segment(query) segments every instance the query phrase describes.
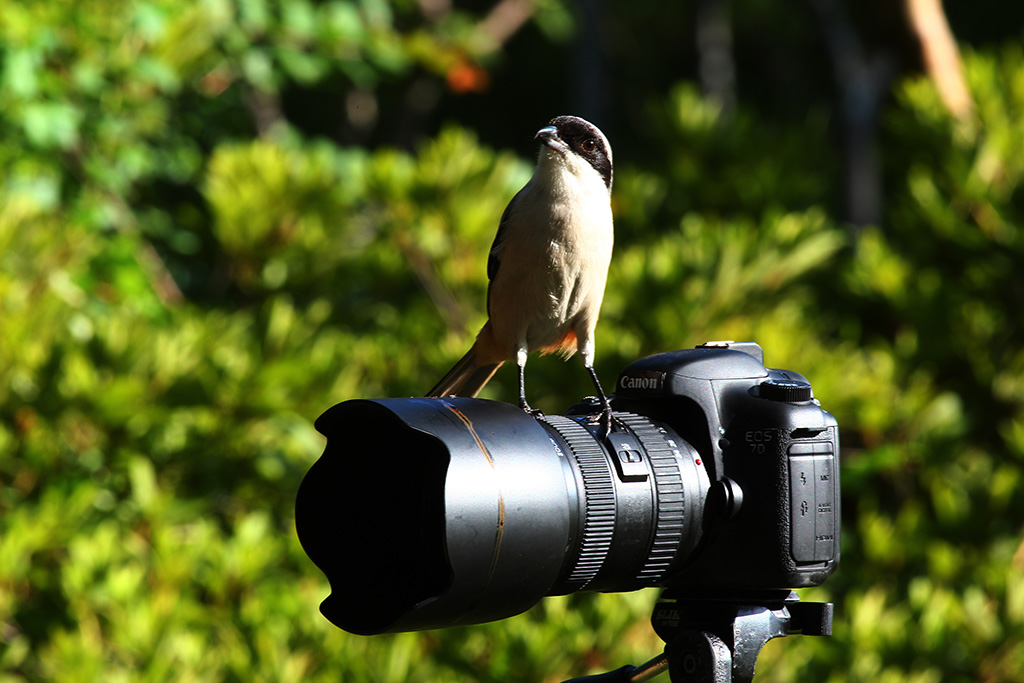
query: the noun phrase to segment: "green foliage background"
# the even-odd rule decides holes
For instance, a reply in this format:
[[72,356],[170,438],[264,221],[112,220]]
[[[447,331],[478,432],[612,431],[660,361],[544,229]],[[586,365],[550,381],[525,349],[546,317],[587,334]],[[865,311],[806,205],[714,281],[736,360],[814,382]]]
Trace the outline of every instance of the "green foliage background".
[[[479,627],[365,638],[337,631],[316,610],[329,588],[295,539],[292,507],[298,482],[323,448],[311,421],[328,406],[352,397],[419,395],[461,354],[483,319],[486,253],[503,206],[531,173],[529,135],[565,102],[538,87],[534,116],[507,110],[479,131],[459,124],[459,107],[487,111],[487,95],[446,95],[446,122],[406,146],[333,140],[286,116],[302,92],[377,92],[384,118],[403,106],[392,94],[412,77],[435,85],[467,58],[500,77],[531,78],[523,49],[482,44],[472,27],[486,8],[459,9],[427,22],[413,1],[206,0],[5,2],[0,25],[0,680],[553,681],[646,660],[662,648],[647,622],[655,592],[547,599],[523,616]],[[886,192],[882,225],[854,231],[841,223],[833,205],[840,179],[831,110],[817,99],[799,116],[766,115],[751,100],[727,117],[679,74],[628,105],[654,144],[641,154],[635,136],[616,146],[616,250],[598,337],[598,371],[608,379],[637,356],[723,338],[758,340],[772,365],[804,372],[843,427],[844,564],[828,584],[803,596],[837,602],[835,637],[774,640],[759,659],[760,681],[1011,681],[1024,672],[1024,348],[1020,318],[1024,302],[1024,51],[1010,42],[964,49],[977,118],[960,124],[949,119],[929,81],[912,75],[899,79],[883,112],[880,145]],[[578,363],[548,358],[530,363],[532,401],[558,413],[590,389]],[[522,39],[532,49],[562,50],[577,24],[572,5],[540,1]],[[486,390],[489,397],[511,398],[515,374],[505,369]],[[641,22],[653,6],[641,1],[622,13]]]

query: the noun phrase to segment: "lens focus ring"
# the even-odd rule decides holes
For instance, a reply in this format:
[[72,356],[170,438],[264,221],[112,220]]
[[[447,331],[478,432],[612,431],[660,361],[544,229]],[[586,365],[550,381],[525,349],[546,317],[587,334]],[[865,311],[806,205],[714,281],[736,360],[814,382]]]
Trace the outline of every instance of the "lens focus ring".
[[584,484],[585,516],[579,548],[579,555],[565,584],[575,590],[582,589],[595,577],[608,555],[614,532],[616,513],[616,500],[611,468],[605,453],[595,440],[593,435],[574,420],[562,416],[553,415],[540,418],[558,432],[567,444],[579,468]]
[[649,584],[660,580],[669,569],[682,544],[687,520],[685,513],[685,491],[679,450],[667,442],[665,432],[654,425],[645,417],[623,412],[616,414],[616,419],[630,430],[644,446],[654,477],[656,496],[656,521],[653,540],[648,556],[636,578]]

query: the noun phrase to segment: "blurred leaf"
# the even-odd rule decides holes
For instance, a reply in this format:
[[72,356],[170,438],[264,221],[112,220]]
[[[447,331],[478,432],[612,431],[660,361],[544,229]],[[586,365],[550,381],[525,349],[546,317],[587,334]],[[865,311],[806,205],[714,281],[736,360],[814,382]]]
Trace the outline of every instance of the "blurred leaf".
[[67,104],[40,102],[25,104],[23,115],[23,123],[26,134],[31,142],[42,147],[53,147],[67,150],[77,143],[81,118],[79,112],[73,107]]

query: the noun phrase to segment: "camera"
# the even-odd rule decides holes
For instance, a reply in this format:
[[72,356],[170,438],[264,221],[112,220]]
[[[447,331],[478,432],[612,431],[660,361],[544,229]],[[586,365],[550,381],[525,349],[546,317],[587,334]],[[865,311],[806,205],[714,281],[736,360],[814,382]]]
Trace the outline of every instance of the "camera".
[[353,400],[333,406],[316,419],[316,427],[328,440],[323,454],[304,477],[296,500],[296,528],[304,550],[329,579],[331,592],[321,605],[323,615],[342,629],[362,635],[447,627],[496,620],[523,612],[544,597],[584,590],[614,592],[661,585],[680,595],[713,596],[771,605],[777,613],[790,589],[822,584],[840,560],[839,442],[836,418],[821,408],[806,378],[795,372],[766,368],[757,343],[710,342],[695,348],[661,353],[631,363],[619,376],[613,398],[614,426],[606,438],[595,418],[596,402],[586,399],[562,415],[535,416],[504,402],[459,397]]

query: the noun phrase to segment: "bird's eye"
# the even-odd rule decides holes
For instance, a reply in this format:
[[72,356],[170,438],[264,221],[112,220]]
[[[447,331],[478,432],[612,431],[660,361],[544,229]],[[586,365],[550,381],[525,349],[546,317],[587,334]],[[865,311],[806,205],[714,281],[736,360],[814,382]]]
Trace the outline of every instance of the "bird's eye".
[[589,138],[584,140],[581,144],[582,150],[589,153],[595,151],[597,147],[597,142],[594,138]]

